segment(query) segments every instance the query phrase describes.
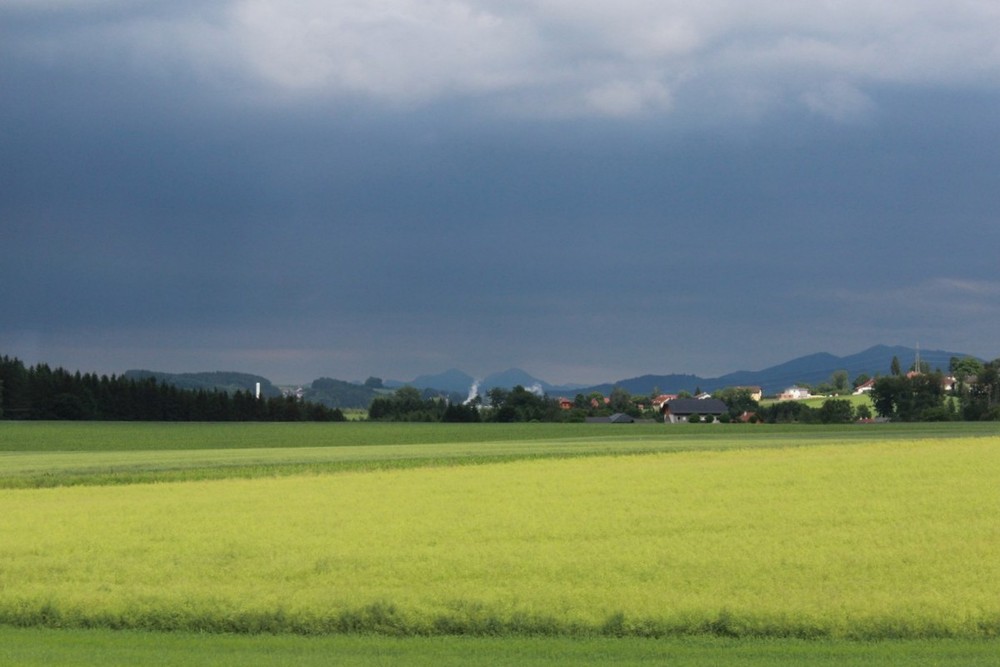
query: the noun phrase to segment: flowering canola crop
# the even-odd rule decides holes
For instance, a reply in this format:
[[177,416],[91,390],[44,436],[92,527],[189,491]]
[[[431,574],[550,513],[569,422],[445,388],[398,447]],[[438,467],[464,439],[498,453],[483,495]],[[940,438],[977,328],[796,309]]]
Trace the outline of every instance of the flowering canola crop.
[[993,437],[792,448],[580,458],[263,479],[0,491],[0,623],[241,631],[545,634],[713,634],[885,638],[883,637],[1000,636],[1000,443]]

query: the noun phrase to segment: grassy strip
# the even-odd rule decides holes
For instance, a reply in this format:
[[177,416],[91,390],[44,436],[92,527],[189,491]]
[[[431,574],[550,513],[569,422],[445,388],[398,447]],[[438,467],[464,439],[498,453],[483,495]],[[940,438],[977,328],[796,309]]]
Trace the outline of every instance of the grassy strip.
[[[18,489],[260,478],[505,462],[546,458],[807,446],[936,437],[981,437],[996,432],[993,425],[969,424],[814,427],[790,426],[621,425],[533,424],[500,425],[356,424],[163,424],[135,423],[0,422],[0,488]],[[402,444],[395,442],[404,432],[410,440]]]
[[[153,422],[0,422],[0,451],[16,452],[75,451],[138,451],[221,449],[324,447],[397,446],[449,443],[498,442],[568,438],[606,437],[611,434],[625,435],[619,430],[616,434],[604,425],[604,429],[582,424],[451,424],[353,422],[343,423],[175,423]],[[647,437],[663,430],[640,424],[627,437]]]
[[145,451],[219,449],[386,446],[441,444],[559,441],[622,442],[660,441],[709,443],[739,441],[749,445],[757,442],[827,440],[913,439],[919,437],[958,437],[998,435],[997,423],[953,422],[947,423],[863,425],[773,425],[719,424],[712,425],[616,424],[408,424],[363,422],[335,423],[174,423],[152,422],[22,422],[0,421],[0,452]]
[[161,468],[139,469],[115,469],[54,472],[38,472],[13,476],[0,477],[0,489],[34,489],[79,486],[105,486],[184,482],[196,482],[231,479],[263,479],[296,476],[311,476],[351,472],[368,472],[400,470],[428,467],[445,467],[490,464],[532,460],[609,455],[607,451],[570,454],[566,453],[527,453],[473,457],[469,456],[351,460],[311,463],[284,463],[249,465],[227,465],[208,467]]
[[465,637],[399,638],[368,636],[332,636],[326,637],[213,635],[190,633],[156,633],[127,631],[20,629],[0,627],[0,663],[23,667],[78,666],[123,667],[137,665],[164,667],[187,667],[194,664],[215,667],[241,667],[248,665],[340,666],[403,665],[442,667],[513,665],[532,667],[580,666],[613,664],[624,667],[668,664],[677,667],[693,667],[738,664],[750,667],[809,664],[814,667],[847,667],[877,664],[903,664],[915,666],[964,667],[995,665],[1000,646],[990,641],[889,641],[873,643],[837,641],[745,640],[690,638],[663,640],[594,638],[474,638]]

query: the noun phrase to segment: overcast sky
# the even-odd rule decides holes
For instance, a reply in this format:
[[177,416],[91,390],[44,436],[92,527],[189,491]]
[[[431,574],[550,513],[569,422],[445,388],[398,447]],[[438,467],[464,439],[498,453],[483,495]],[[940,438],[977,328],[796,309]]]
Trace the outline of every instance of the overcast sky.
[[882,342],[1000,357],[1000,5],[994,0],[851,0],[791,3],[781,0],[232,0],[1,0],[0,5],[0,353],[85,371],[117,374],[133,367],[170,371],[238,370],[290,384],[326,377],[406,379],[455,367],[477,376],[515,366],[553,383],[611,381],[648,373],[690,372],[706,376],[764,367],[812,352],[850,354]]

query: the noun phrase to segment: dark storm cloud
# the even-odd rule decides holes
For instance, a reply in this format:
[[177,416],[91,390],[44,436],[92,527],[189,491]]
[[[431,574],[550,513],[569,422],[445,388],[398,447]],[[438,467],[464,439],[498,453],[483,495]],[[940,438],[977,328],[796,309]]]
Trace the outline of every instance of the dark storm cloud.
[[456,365],[478,374],[517,364],[552,380],[600,381],[648,372],[723,372],[824,349],[846,354],[879,342],[948,347],[995,357],[990,331],[998,324],[995,257],[1000,169],[998,91],[989,81],[998,64],[976,49],[990,22],[974,7],[953,16],[924,52],[885,32],[897,14],[914,37],[934,28],[934,22],[892,2],[855,25],[823,8],[790,15],[765,2],[751,21],[726,3],[701,10],[628,2],[611,16],[601,3],[430,4],[392,3],[397,12],[375,16],[366,3],[277,5],[261,1],[192,6],[167,3],[14,4],[1,15],[0,222],[0,352],[87,369],[120,371],[133,365],[178,370],[230,367],[297,381],[322,375],[407,377]]

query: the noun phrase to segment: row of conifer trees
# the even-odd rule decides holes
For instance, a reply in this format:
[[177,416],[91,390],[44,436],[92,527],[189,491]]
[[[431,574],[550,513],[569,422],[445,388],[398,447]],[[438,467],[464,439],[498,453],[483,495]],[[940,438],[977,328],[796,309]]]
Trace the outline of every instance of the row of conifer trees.
[[123,376],[73,373],[61,368],[51,368],[46,364],[27,366],[18,359],[4,356],[0,360],[0,418],[34,420],[205,421],[342,421],[346,418],[340,410],[302,401],[294,396],[256,398],[251,391],[186,390],[158,381],[154,378],[134,379]]

